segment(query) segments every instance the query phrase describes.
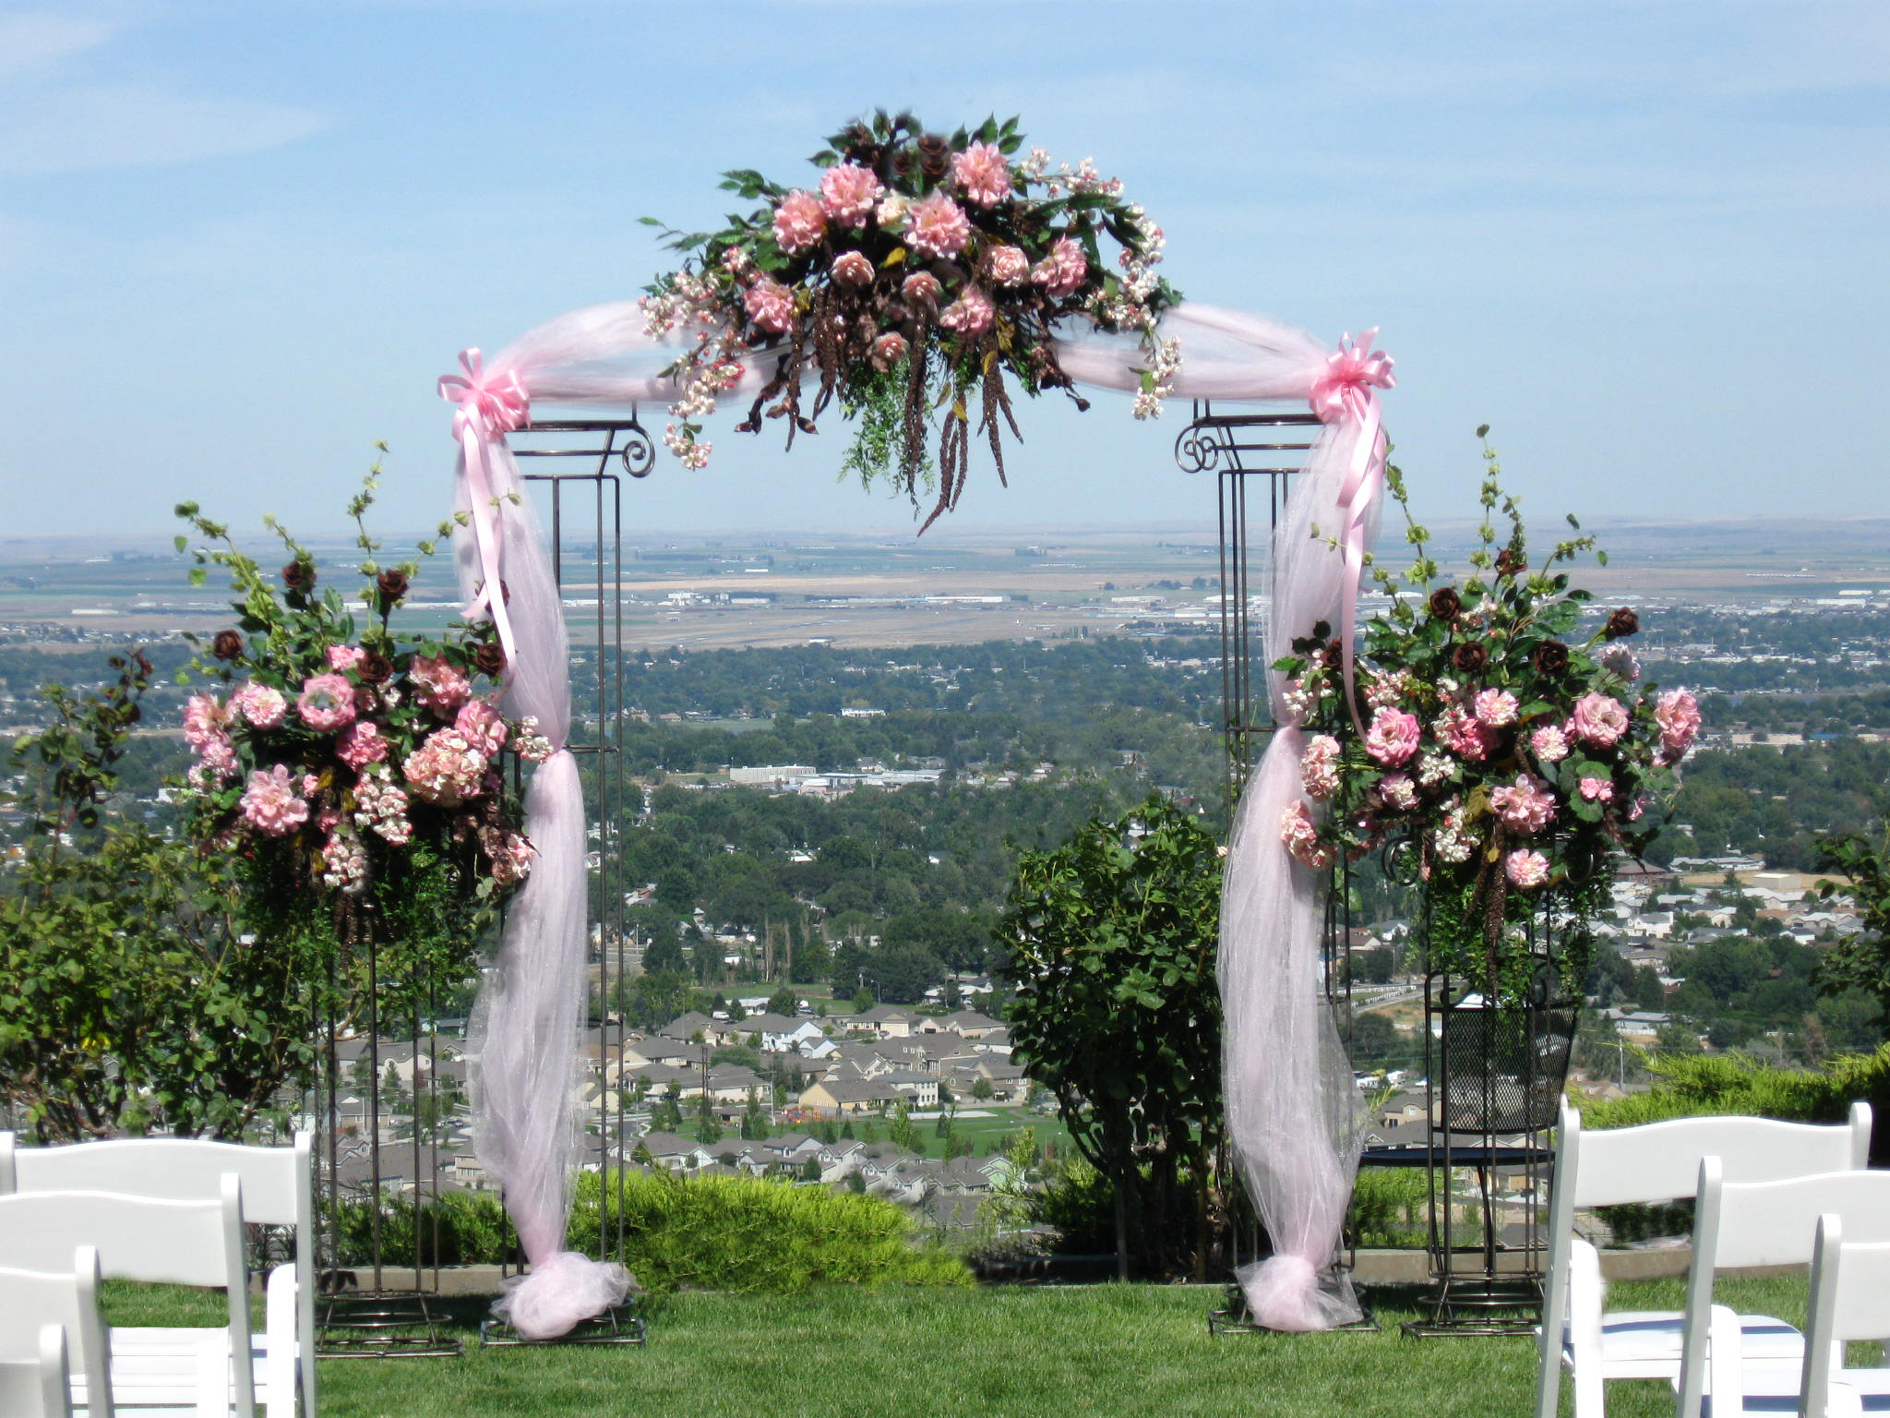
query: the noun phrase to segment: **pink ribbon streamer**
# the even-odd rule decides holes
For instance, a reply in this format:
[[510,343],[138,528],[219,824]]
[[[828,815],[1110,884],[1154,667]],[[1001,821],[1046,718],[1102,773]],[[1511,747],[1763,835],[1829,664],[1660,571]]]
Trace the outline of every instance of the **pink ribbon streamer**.
[[1347,474],[1338,495],[1339,543],[1347,566],[1339,628],[1342,651],[1341,673],[1347,709],[1361,738],[1366,734],[1356,704],[1355,679],[1357,602],[1362,583],[1372,512],[1384,484],[1387,447],[1376,389],[1394,388],[1393,361],[1385,352],[1371,351],[1377,328],[1365,330],[1355,345],[1348,334],[1342,335],[1338,350],[1328,358],[1326,369],[1310,388],[1309,405],[1323,423],[1349,425],[1353,441]]
[[484,611],[490,615],[501,647],[510,661],[517,653],[500,575],[501,533],[496,510],[489,455],[492,444],[503,442],[506,434],[524,426],[529,418],[529,393],[515,371],[507,368],[484,372],[480,349],[472,347],[462,351],[459,357],[463,374],[442,376],[438,382],[439,397],[457,406],[453,421],[453,435],[461,444],[467,476],[473,532],[483,583],[464,613],[469,619]]

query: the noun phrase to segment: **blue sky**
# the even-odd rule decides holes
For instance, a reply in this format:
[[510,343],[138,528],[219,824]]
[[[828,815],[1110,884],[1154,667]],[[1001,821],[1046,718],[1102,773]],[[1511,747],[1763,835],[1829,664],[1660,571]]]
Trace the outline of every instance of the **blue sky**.
[[[1051,3],[433,3],[429,0],[11,5],[0,0],[0,474],[8,534],[169,531],[171,504],[187,496],[242,526],[269,510],[312,532],[330,529],[376,438],[391,442],[382,524],[417,528],[447,501],[452,449],[433,383],[466,344],[492,348],[577,305],[632,295],[665,263],[638,215],[694,226],[723,211],[716,174],[743,165],[796,183],[823,134],[876,105],[909,106],[941,128],[1012,112],[1058,158],[1096,157],[1168,231],[1168,275],[1189,296],[1280,316],[1329,338],[1376,323],[1399,368],[1386,413],[1425,513],[1460,516],[1475,491],[1477,423],[1492,422],[1511,482],[1538,517],[1890,514],[1878,381],[1890,245],[1890,6],[1722,1],[1623,5]],[[1107,400],[1081,418],[1049,400],[1029,409],[1008,492],[977,464],[957,520],[971,525],[1209,520],[1212,493],[1175,470],[1169,448],[1184,408],[1149,428]],[[792,452],[719,428],[712,468],[690,475],[665,456],[628,508],[643,528],[909,526],[904,506],[833,482],[844,428],[832,418]]]

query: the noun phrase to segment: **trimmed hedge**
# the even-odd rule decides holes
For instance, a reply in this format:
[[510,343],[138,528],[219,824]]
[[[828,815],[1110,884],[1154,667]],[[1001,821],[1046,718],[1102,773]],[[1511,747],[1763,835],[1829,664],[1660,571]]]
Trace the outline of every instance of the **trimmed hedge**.
[[[819,1284],[884,1285],[961,1285],[973,1283],[965,1263],[934,1245],[916,1245],[916,1228],[904,1211],[880,1198],[762,1179],[685,1178],[665,1173],[626,1172],[612,1176],[608,1229],[614,1239],[622,1216],[623,1243],[615,1255],[648,1290],[708,1289],[746,1293],[790,1294]],[[422,1263],[432,1262],[437,1225],[439,1264],[518,1260],[496,1197],[489,1194],[454,1193],[422,1211]],[[596,1255],[604,1178],[589,1172],[578,1179],[567,1242],[570,1249]],[[394,1201],[383,1209],[382,1261],[389,1266],[413,1264],[413,1205]],[[369,1254],[370,1215],[365,1201],[343,1207],[343,1262],[359,1269]]]

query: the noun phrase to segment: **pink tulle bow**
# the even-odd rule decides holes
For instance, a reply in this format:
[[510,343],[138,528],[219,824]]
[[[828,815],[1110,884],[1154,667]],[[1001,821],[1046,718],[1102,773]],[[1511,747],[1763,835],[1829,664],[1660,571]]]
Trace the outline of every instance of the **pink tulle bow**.
[[476,423],[480,433],[487,438],[499,438],[524,426],[529,419],[529,393],[514,370],[502,369],[485,373],[480,348],[472,347],[461,352],[459,358],[463,374],[447,374],[438,380],[440,398],[457,405],[453,429],[456,438],[463,434],[468,423]]
[[1357,707],[1355,689],[1355,620],[1372,512],[1384,479],[1386,447],[1375,390],[1395,387],[1392,357],[1371,348],[1378,329],[1365,329],[1355,345],[1348,333],[1341,337],[1338,350],[1328,357],[1325,373],[1311,386],[1308,403],[1323,423],[1349,425],[1353,455],[1336,503],[1341,522],[1338,538],[1347,569],[1340,626],[1342,652],[1341,673],[1347,708],[1361,739],[1365,732]]

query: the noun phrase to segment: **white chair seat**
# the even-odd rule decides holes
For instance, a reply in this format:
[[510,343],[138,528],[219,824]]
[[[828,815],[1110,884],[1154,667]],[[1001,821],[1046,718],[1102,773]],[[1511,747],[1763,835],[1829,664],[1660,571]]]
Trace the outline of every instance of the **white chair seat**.
[[[1740,1418],[1741,1413],[1761,1418],[1765,1415],[1798,1414],[1803,1373],[1802,1361],[1754,1360],[1741,1365],[1743,1404],[1736,1413],[1729,1405],[1722,1413],[1716,1413],[1710,1388],[1710,1365],[1708,1369],[1708,1391],[1702,1397],[1702,1418]],[[1842,1379],[1833,1382],[1834,1407],[1859,1413],[1890,1413],[1890,1370],[1844,1369]]]
[[[1683,1315],[1679,1312],[1619,1312],[1607,1312],[1601,1327],[1601,1354],[1605,1371],[1610,1377],[1671,1379],[1677,1374],[1682,1349]],[[1749,1359],[1798,1361],[1803,1355],[1803,1336],[1796,1328],[1775,1317],[1760,1315],[1741,1316],[1742,1351]],[[1563,1356],[1565,1366],[1573,1365],[1573,1348],[1565,1327]],[[1631,1372],[1644,1367],[1645,1373]]]

